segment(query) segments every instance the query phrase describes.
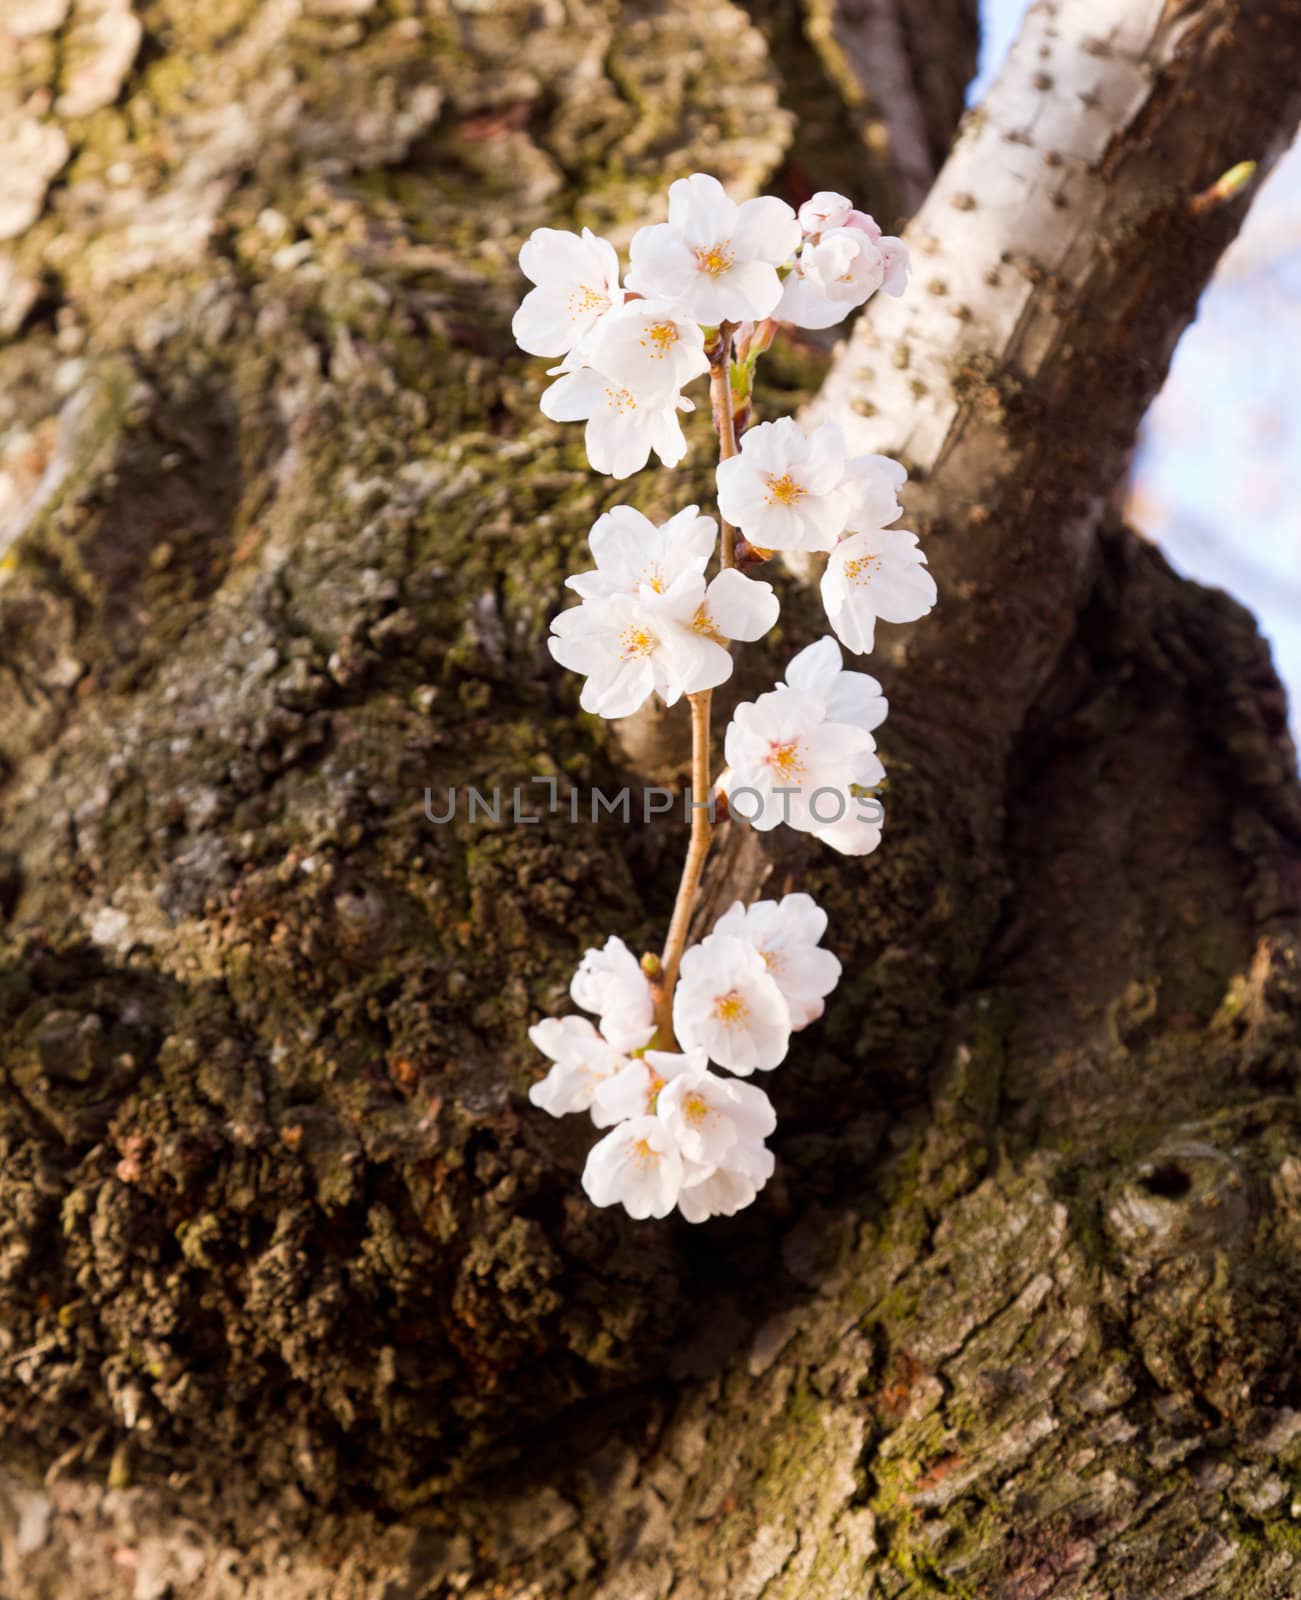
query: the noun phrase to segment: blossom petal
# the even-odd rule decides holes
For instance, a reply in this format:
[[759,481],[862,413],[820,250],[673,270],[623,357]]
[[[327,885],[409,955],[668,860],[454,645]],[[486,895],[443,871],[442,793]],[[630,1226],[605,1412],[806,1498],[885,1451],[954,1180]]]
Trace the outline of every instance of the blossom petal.
[[738,209],[717,179],[710,174],[697,173],[676,181],[669,187],[669,224],[680,231],[691,244],[704,248],[731,239],[737,221]]
[[770,196],[761,196],[742,202],[736,213],[735,227],[732,232],[732,244],[737,253],[777,267],[789,260],[799,246],[803,232],[791,207],[785,202]]
[[723,635],[730,639],[749,642],[759,639],[776,624],[780,611],[779,601],[771,585],[765,582],[748,578],[733,568],[718,574],[708,587],[705,603],[709,616]]

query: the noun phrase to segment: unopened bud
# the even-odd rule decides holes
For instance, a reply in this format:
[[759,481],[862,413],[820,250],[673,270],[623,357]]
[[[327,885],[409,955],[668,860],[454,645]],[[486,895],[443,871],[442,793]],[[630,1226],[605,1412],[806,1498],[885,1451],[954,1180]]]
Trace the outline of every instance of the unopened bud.
[[743,534],[737,533],[734,549],[734,562],[737,568],[743,571],[748,568],[756,567],[771,559],[773,551],[751,544]]
[[1194,216],[1201,216],[1233,200],[1244,191],[1254,178],[1257,168],[1257,162],[1249,160],[1238,163],[1227,171],[1214,183],[1193,198],[1190,204],[1190,210]]

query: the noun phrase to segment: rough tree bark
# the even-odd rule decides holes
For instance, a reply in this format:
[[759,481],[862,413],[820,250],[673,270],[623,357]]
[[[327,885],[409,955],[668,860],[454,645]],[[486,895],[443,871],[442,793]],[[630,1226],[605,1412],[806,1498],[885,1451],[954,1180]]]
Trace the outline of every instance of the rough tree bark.
[[[1301,803],[1280,688],[1249,618],[1225,597],[1182,582],[1102,509],[1148,399],[1243,206],[1194,215],[1188,201],[1238,159],[1271,160],[1298,118],[1301,8],[1294,0],[1041,0],[989,104],[970,118],[915,226],[916,292],[862,321],[816,401],[913,466],[910,508],[941,582],[941,610],[888,642],[888,843],[864,864],[734,833],[718,856],[714,898],[796,876],[828,906],[846,982],[777,1078],[779,1177],[749,1213],[696,1231],[595,1213],[576,1190],[585,1136],[528,1112],[527,1021],[556,1007],[582,944],[610,931],[657,943],[683,835],[674,827],[428,825],[423,788],[636,780],[611,731],[581,721],[541,642],[594,513],[629,492],[590,477],[572,436],[544,424],[507,332],[518,239],[538,223],[587,222],[625,238],[669,176],[703,165],[739,188],[826,182],[888,211],[920,198],[957,114],[975,40],[970,6],[664,4],[247,0],[24,0],[7,8],[0,266],[0,817],[0,1594],[10,1597],[739,1600],[950,1594],[1009,1600],[1301,1596],[1301,1396],[1298,1392]],[[793,575],[769,672],[817,626],[817,607]],[[774,368],[784,403],[817,387],[824,358],[809,350]],[[671,482],[675,504],[708,490],[704,452]]]

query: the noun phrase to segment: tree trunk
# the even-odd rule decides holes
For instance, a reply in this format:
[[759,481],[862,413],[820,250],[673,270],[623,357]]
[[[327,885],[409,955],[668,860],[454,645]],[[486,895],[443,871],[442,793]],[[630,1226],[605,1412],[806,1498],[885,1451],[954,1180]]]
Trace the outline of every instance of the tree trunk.
[[[914,226],[914,291],[863,316],[813,402],[913,468],[909,508],[942,586],[939,610],[887,639],[887,840],[863,863],[733,829],[714,863],[710,902],[796,880],[826,904],[846,980],[776,1078],[778,1176],[750,1211],[695,1230],[595,1211],[577,1188],[586,1134],[531,1110],[528,1022],[560,1008],[579,951],[607,933],[658,944],[686,831],[680,826],[470,820],[464,787],[522,789],[521,804],[640,781],[625,743],[584,717],[542,644],[595,514],[622,499],[665,510],[710,494],[706,435],[680,472],[619,486],[588,474],[576,440],[537,415],[538,372],[509,346],[518,242],[534,225],[587,223],[624,242],[674,175],[703,167],[738,189],[840,187],[891,220],[925,193],[974,59],[973,8],[947,0],[804,5],[409,5],[397,0],[151,0],[21,0],[6,12],[0,274],[0,917],[0,1592],[6,1600],[419,1600],[838,1600],[947,1594],[1006,1600],[1301,1596],[1301,1394],[1298,1390],[1301,801],[1281,690],[1249,617],[1223,596],[1182,582],[1104,507],[1174,343],[1244,207],[1190,205],[1228,166],[1277,154],[1301,110],[1301,7],[1296,0],[1041,0],[986,107],[970,117]],[[816,594],[788,575],[780,645],[741,687],[759,689],[820,626]],[[768,405],[813,398],[828,362],[813,347],[773,355]]]

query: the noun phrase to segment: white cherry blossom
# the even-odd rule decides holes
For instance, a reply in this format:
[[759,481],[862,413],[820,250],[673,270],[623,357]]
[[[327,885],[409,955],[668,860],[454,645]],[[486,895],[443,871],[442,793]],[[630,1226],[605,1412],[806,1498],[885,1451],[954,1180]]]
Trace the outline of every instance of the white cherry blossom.
[[790,1017],[786,1002],[756,949],[745,940],[712,934],[684,954],[674,998],[673,1027],[679,1040],[686,1050],[703,1050],[712,1060],[745,1077],[757,1069],[770,1071],[784,1059],[789,1043]]
[[757,425],[745,433],[738,455],[720,463],[716,473],[720,514],[743,531],[750,543],[763,550],[831,550],[846,526],[857,492],[846,480],[846,461],[843,435],[835,423],[824,423],[807,436],[790,417]]
[[678,1201],[684,1174],[683,1161],[671,1132],[657,1116],[644,1115],[620,1123],[590,1150],[582,1176],[582,1186],[593,1203],[601,1207],[619,1203],[635,1219],[666,1216]]
[[676,1052],[647,1051],[625,1064],[601,1081],[594,1093],[591,1108],[592,1120],[597,1127],[606,1127],[631,1118],[656,1114],[658,1095],[666,1084],[691,1066],[690,1058]]
[[784,283],[782,299],[774,315],[780,320],[811,329],[832,327],[879,290],[896,297],[906,288],[909,266],[907,247],[897,238],[883,236],[880,227],[868,214],[855,210],[844,197],[824,191],[800,209],[800,222],[808,236],[794,268]]
[[[714,933],[746,939],[757,949],[788,1005],[793,1031],[804,1028],[823,1014],[826,996],[834,989],[841,975],[841,964],[834,954],[819,945],[827,929],[827,913],[806,893],[790,893],[778,901],[762,900],[747,907],[739,900],[717,921]],[[699,1160],[684,1146],[684,1155]]]
[[774,197],[758,197],[736,205],[714,177],[697,173],[670,186],[668,222],[639,229],[632,239],[628,287],[648,297],[672,301],[696,321],[707,326],[765,318],[773,312],[781,296],[781,282],[776,269],[788,262],[800,243],[801,230],[790,207]]
[[871,733],[851,724],[828,721],[823,701],[799,690],[783,687],[737,707],[725,736],[726,773],[723,781],[733,812],[763,832],[783,823],[819,836],[857,807],[855,787],[872,789],[884,776]]
[[666,697],[672,692],[662,624],[638,596],[619,595],[583,604],[558,614],[553,620],[548,646],[553,657],[563,666],[586,677],[579,703],[584,710],[610,719],[632,715],[657,689]]
[[764,832],[782,823],[812,834],[845,854],[865,854],[880,842],[881,808],[870,792],[885,777],[871,731],[884,717],[887,707],[875,678],[841,671],[839,647],[829,638],[799,653],[787,667],[788,684],[737,707],[725,735],[726,770],[719,781],[734,813]]
[[884,236],[880,227],[871,216],[853,208],[844,226],[865,234],[880,252],[884,265],[883,291],[896,299],[906,290],[910,271],[910,257],[908,248],[902,240],[893,236]]
[[579,702],[585,710],[610,718],[632,715],[654,691],[670,706],[683,696],[714,688],[730,676],[733,661],[724,640],[754,640],[775,623],[780,606],[771,586],[728,569],[709,583],[695,570],[680,571],[662,594],[643,582],[635,595],[620,593],[593,598],[553,619],[549,649],[560,664],[587,677]]
[[884,721],[888,712],[888,703],[876,678],[866,673],[843,669],[843,653],[834,639],[824,636],[796,654],[788,664],[784,681],[788,687],[817,698],[822,703],[826,721],[847,724],[870,734]]
[[725,1166],[738,1146],[759,1145],[776,1128],[776,1116],[767,1094],[757,1087],[710,1072],[704,1050],[696,1050],[681,1059],[683,1064],[657,1093],[657,1114],[673,1133],[684,1160],[698,1166]]
[[717,525],[713,518],[700,515],[696,505],[686,507],[658,527],[632,506],[618,505],[603,514],[592,527],[588,540],[597,568],[566,578],[567,585],[584,598],[600,598],[619,593],[636,594],[643,583],[661,594],[685,571],[703,575],[717,543]]
[[626,1066],[626,1058],[608,1042],[586,1018],[569,1016],[562,1019],[546,1018],[529,1029],[530,1040],[554,1063],[545,1077],[529,1089],[530,1102],[554,1116],[590,1110],[600,1086]]
[[775,1161],[771,1151],[764,1145],[738,1144],[729,1154],[726,1165],[711,1169],[690,1163],[684,1165],[683,1186],[678,1199],[678,1209],[687,1222],[700,1223],[714,1216],[731,1216],[753,1202],[758,1192],[772,1176]]
[[797,214],[799,223],[805,235],[815,236],[827,229],[844,227],[854,209],[851,200],[833,191],[819,191],[801,205]]
[[620,938],[612,935],[602,947],[587,949],[570,985],[570,995],[576,1006],[600,1017],[600,1033],[617,1050],[624,1052],[642,1048],[655,1032],[654,1002],[649,983],[637,959]]
[[565,371],[542,394],[538,403],[544,415],[557,422],[586,421],[585,446],[592,469],[622,480],[645,467],[652,450],[667,467],[677,466],[688,448],[677,411],[694,409],[693,402],[668,390],[641,396],[588,365]]
[[512,330],[518,344],[530,354],[555,357],[566,354],[590,334],[604,316],[624,301],[619,284],[619,261],[613,245],[584,228],[581,236],[562,230],[536,228],[520,251],[520,269],[536,287],[529,291],[514,315]]
[[884,283],[885,264],[881,253],[864,234],[852,229],[839,229],[825,233],[816,245],[806,245],[796,266],[784,282],[782,298],[774,314],[779,321],[807,329],[826,329],[839,323],[853,310],[865,303]]
[[833,630],[846,647],[860,654],[872,651],[877,620],[900,623],[915,621],[933,609],[938,593],[915,534],[903,529],[879,528],[844,537],[831,553],[820,586],[824,607]]
[[630,302],[603,318],[591,339],[584,346],[591,366],[640,397],[675,395],[683,386],[710,370],[699,323],[685,318],[669,301],[642,298]]
[[881,455],[865,454],[851,459],[846,463],[845,480],[853,495],[846,530],[852,532],[872,530],[887,525],[898,518],[903,510],[897,496],[907,480],[907,470],[897,461]]
[[747,577],[733,567],[720,572],[709,584],[688,625],[696,634],[716,642],[722,640],[752,642],[760,638],[774,626],[779,616],[780,605],[773,587],[766,582]]
[[[872,733],[885,719],[889,706],[878,681],[869,674],[843,669],[843,655],[835,640],[826,636],[796,654],[787,665],[784,692],[797,692],[822,705],[824,730],[832,730],[847,753],[850,739],[855,735],[873,745]],[[847,761],[839,781],[848,788],[844,810],[830,792],[820,797],[816,788],[807,795],[807,806],[795,826],[804,828],[843,854],[862,855],[877,849],[882,835],[883,808],[870,792],[882,781],[885,772],[875,752]]]

